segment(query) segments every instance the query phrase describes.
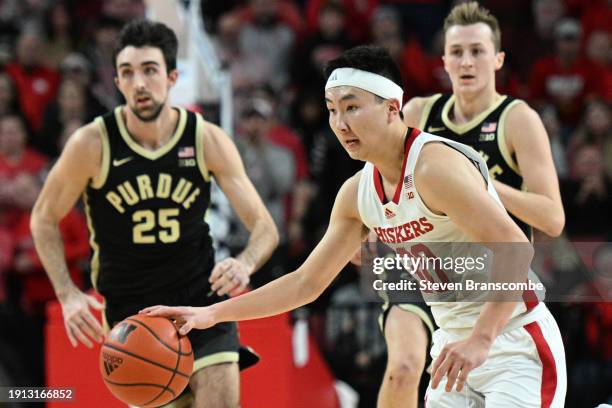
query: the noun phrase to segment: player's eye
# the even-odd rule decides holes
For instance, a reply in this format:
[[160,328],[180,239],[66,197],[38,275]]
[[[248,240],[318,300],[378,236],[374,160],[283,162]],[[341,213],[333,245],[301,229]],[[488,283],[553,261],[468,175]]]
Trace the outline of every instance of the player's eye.
[[348,112],[356,110],[358,108],[354,105],[349,105],[348,107],[347,105],[346,111]]
[[145,70],[145,74],[150,75],[152,75],[156,73],[158,71],[155,68],[151,67],[147,67]]
[[132,76],[133,72],[130,70],[123,70],[120,72],[120,76],[123,78],[128,78]]

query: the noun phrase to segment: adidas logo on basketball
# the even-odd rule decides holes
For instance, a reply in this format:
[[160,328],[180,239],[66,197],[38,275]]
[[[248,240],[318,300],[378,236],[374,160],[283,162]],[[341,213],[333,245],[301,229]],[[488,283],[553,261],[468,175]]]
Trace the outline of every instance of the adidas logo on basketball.
[[123,359],[121,357],[110,355],[106,353],[103,353],[104,365],[104,366],[107,376],[109,375],[123,363]]

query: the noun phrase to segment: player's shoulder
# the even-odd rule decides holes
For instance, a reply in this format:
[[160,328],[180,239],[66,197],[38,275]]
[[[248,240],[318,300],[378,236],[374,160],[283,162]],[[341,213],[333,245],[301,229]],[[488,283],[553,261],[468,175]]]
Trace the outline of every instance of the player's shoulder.
[[199,113],[195,113],[196,117],[196,121],[199,122],[202,129],[202,135],[200,136],[204,138],[204,143],[208,145],[213,145],[222,144],[231,140],[228,134],[218,125],[207,120]]
[[515,99],[506,107],[506,130],[521,129],[523,130],[533,125],[541,123],[540,117],[537,111],[531,107],[528,103],[520,99]]
[[83,155],[91,156],[92,155],[98,156],[101,154],[103,143],[103,134],[100,129],[99,124],[95,121],[93,121],[79,128],[70,136],[66,145],[65,149],[70,150],[78,150]]
[[417,162],[414,169],[415,178],[423,180],[427,182],[434,182],[438,181],[447,174],[452,173],[452,169],[463,164],[465,157],[455,149],[440,141],[434,140],[423,144]]
[[423,97],[414,97],[409,100],[402,109],[404,117],[404,121],[408,126],[413,127],[418,127],[420,121],[423,114],[427,109],[427,107],[432,105],[436,100],[442,96],[442,94],[434,94],[434,95]]
[[340,188],[336,197],[335,206],[345,215],[353,217],[359,217],[358,204],[357,206],[358,198],[359,184],[363,170],[362,169],[346,180]]

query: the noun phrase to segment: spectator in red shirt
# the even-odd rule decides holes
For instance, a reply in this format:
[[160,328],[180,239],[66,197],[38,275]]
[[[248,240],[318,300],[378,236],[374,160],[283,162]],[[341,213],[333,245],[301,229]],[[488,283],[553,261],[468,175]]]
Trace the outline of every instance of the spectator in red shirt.
[[26,147],[27,134],[23,120],[18,115],[5,115],[0,118],[0,226],[11,228],[17,224],[23,213],[29,211],[31,205],[37,194],[37,180],[47,163],[46,158],[38,153]]
[[312,33],[316,32],[320,27],[320,23],[319,16],[322,8],[327,5],[332,4],[340,6],[346,11],[346,20],[352,23],[347,26],[347,33],[353,42],[361,42],[366,40],[368,35],[368,23],[376,7],[378,6],[379,0],[308,0],[305,11],[307,22],[307,28]]
[[319,20],[318,29],[313,33],[307,36],[301,49],[298,53],[292,68],[293,74],[293,81],[300,86],[301,89],[316,88],[320,88],[325,84],[324,71],[325,64],[329,61],[337,57],[345,50],[349,48],[353,45],[347,33],[347,25],[346,12],[343,7],[334,3],[328,3],[321,7],[319,11]]
[[[29,226],[30,214],[26,213],[21,219],[14,230],[15,249],[14,270],[19,274],[22,286],[21,306],[28,312],[42,315],[46,302],[55,298],[55,293],[35,249]],[[64,244],[64,254],[72,279],[79,288],[84,288],[84,283],[81,266],[86,262],[89,253],[88,233],[85,221],[77,209],[72,209],[60,223],[60,231]]]
[[563,19],[555,26],[556,55],[543,58],[536,62],[531,72],[529,84],[532,102],[539,108],[548,101],[554,104],[559,113],[560,119],[563,124],[571,128],[575,127],[580,117],[586,96],[598,89],[597,79],[591,64],[585,59],[581,57],[581,28],[579,23],[572,19]]
[[59,80],[58,73],[43,66],[44,51],[41,37],[33,31],[24,31],[19,36],[16,49],[16,61],[5,66],[7,73],[13,78],[20,97],[20,107],[29,124],[33,130],[38,131],[42,128],[43,113],[48,103],[55,97]]
[[278,119],[277,111],[278,107],[278,101],[276,95],[270,86],[264,86],[255,90],[251,96],[254,98],[259,98],[266,102],[270,107],[269,113],[266,115],[266,119],[269,123],[267,137],[269,141],[276,145],[284,148],[291,152],[295,165],[295,183],[290,194],[286,198],[285,209],[288,238],[290,249],[295,252],[299,252],[304,248],[303,235],[303,227],[302,222],[310,194],[310,189],[307,178],[309,173],[307,157],[303,144],[299,136]]

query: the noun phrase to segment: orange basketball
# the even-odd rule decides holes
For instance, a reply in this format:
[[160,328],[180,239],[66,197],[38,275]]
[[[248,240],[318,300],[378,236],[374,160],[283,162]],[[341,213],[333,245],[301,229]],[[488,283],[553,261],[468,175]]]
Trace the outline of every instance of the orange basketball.
[[166,318],[134,315],[117,324],[106,337],[100,353],[100,371],[107,387],[119,399],[128,404],[143,407],[156,407],[167,403],[180,395],[187,385],[193,368],[194,357],[190,341],[186,336],[180,336],[173,322]]

